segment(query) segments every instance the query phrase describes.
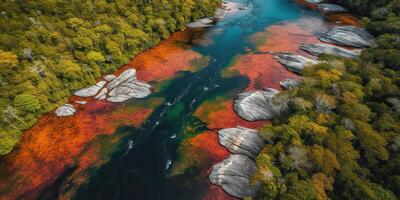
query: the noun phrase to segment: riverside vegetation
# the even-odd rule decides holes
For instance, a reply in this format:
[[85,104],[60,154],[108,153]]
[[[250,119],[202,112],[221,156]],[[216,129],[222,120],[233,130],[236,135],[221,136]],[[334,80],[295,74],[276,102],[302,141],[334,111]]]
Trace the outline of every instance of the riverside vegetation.
[[[320,55],[320,63],[304,69],[302,83],[297,87],[284,92],[289,98],[290,112],[273,120],[272,124],[264,127],[259,133],[267,144],[256,159],[258,170],[253,179],[261,182],[261,188],[255,199],[283,199],[287,200],[306,199],[345,199],[396,200],[400,195],[400,52],[400,0],[385,0],[373,1],[361,0],[357,1],[339,0],[340,3],[361,14],[366,15],[361,21],[363,25],[368,31],[376,36],[376,45],[364,51],[358,59],[346,59],[324,55]],[[264,176],[272,171],[275,177]]]
[[167,38],[172,32],[183,29],[185,24],[201,17],[214,15],[215,8],[222,3],[218,0],[176,0],[172,1],[158,0],[150,1],[138,0],[94,1],[90,0],[82,1],[49,0],[39,1],[19,1],[5,0],[0,5],[0,141],[0,156],[9,153],[19,140],[22,131],[32,126],[42,114],[53,110],[58,106],[66,102],[72,92],[93,84],[103,74],[112,72],[126,63],[134,55],[157,44],[161,40]]

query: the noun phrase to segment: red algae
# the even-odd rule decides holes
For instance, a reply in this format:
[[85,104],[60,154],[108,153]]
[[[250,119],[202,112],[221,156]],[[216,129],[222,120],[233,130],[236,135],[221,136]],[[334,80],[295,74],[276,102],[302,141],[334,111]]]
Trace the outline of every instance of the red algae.
[[225,148],[219,144],[216,132],[212,131],[205,131],[194,136],[182,142],[178,150],[181,156],[179,160],[176,165],[175,164],[172,171],[172,175],[175,175],[183,173],[185,169],[192,167],[196,167],[201,174],[197,178],[203,180],[207,180],[208,173],[207,172],[213,163],[221,161],[229,155],[229,153],[226,148]]
[[202,57],[201,55],[188,48],[184,48],[190,33],[187,31],[174,33],[169,39],[161,42],[156,48],[154,48],[146,51],[136,56],[126,67],[134,68],[138,71],[137,75],[138,79],[148,82],[155,81],[160,81],[164,80],[169,79],[175,76],[177,72],[182,71],[191,71],[195,70],[191,64],[192,61],[198,59]]
[[266,123],[262,121],[250,122],[243,119],[238,116],[233,109],[233,100],[228,100],[224,98],[218,98],[214,101],[207,101],[200,105],[196,110],[193,115],[201,120],[207,124],[207,128],[212,129],[219,129],[238,126],[242,126],[250,128],[257,128],[261,126]]
[[[3,199],[35,199],[42,189],[55,181],[59,175],[63,173],[67,168],[77,166],[77,171],[81,171],[89,167],[96,167],[95,163],[100,164],[102,162],[88,145],[92,141],[99,135],[104,134],[112,134],[117,126],[136,126],[149,116],[153,109],[141,106],[119,106],[109,103],[92,101],[85,105],[85,109],[78,112],[75,116],[67,117],[58,117],[53,114],[49,114],[41,118],[35,126],[25,132],[18,148],[5,158],[3,162],[5,167],[2,171],[2,179],[0,183],[0,190],[6,193]],[[86,152],[91,156],[89,157],[81,152]],[[157,101],[161,104],[160,100],[154,99],[151,101]]]
[[318,41],[314,34],[314,31],[320,30],[322,26],[322,22],[320,20],[313,18],[306,18],[299,21],[276,25],[271,26],[266,29],[267,32],[257,33],[251,38],[256,44],[258,52],[239,56],[236,60],[236,62],[223,73],[228,74],[232,74],[235,72],[248,78],[251,81],[246,90],[248,91],[262,89],[268,87],[280,89],[280,81],[287,78],[295,79],[299,79],[299,76],[289,71],[278,62],[270,52],[288,52],[301,54],[311,57],[300,50],[299,47],[302,43],[316,43]]

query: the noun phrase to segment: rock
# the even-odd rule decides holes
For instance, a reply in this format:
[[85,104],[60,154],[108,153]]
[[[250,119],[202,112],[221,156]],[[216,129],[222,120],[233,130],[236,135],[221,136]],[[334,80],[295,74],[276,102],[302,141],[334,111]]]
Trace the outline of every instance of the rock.
[[55,110],[55,114],[58,116],[70,116],[75,114],[76,110],[73,105],[69,104],[64,104],[64,105],[60,107]]
[[104,80],[108,81],[108,82],[113,80],[117,77],[115,75],[112,74],[104,76]]
[[107,98],[106,97],[108,90],[107,88],[104,88],[96,95],[95,99],[99,100],[103,100]]
[[278,55],[278,62],[285,66],[288,70],[298,73],[301,73],[304,67],[308,65],[318,64],[318,61],[311,59],[305,57],[300,55],[288,53],[281,53],[279,54]]
[[228,128],[222,129],[218,131],[218,136],[220,144],[228,148],[229,151],[234,154],[238,154],[246,156],[255,159],[264,145],[263,141],[258,135],[258,131],[251,129],[238,126],[235,128]]
[[368,33],[367,31],[357,27],[353,26],[334,26],[329,30],[321,37],[319,39],[324,42],[333,43],[340,45],[347,46],[362,48],[369,47],[373,44],[373,36]]
[[250,180],[253,174],[257,169],[256,165],[253,160],[245,156],[241,155],[230,155],[228,158],[217,164],[213,165],[211,173],[209,175],[209,179],[211,183],[221,186],[224,191],[230,195],[236,197],[240,198],[249,197],[254,197],[256,193],[259,188],[259,183],[254,186],[250,185]]
[[298,87],[300,85],[300,81],[292,79],[286,79],[282,81],[280,81],[280,84],[284,89],[288,89]]
[[320,4],[318,5],[318,9],[323,12],[344,12],[348,11],[343,7],[335,4],[331,4],[325,3],[327,4]]
[[79,104],[84,105],[88,102],[86,101],[74,101],[74,102]]
[[116,87],[108,93],[109,97],[108,96],[107,101],[112,102],[123,102],[131,98],[143,98],[149,95],[151,93],[150,89],[152,87],[147,83],[135,80],[131,80],[133,81],[127,81]]
[[317,4],[322,2],[325,0],[307,0],[308,4],[309,3]]
[[299,48],[307,52],[312,55],[317,56],[318,56],[321,54],[328,54],[340,56],[348,58],[354,58],[361,54],[358,52],[351,51],[343,48],[332,45],[326,44],[321,44],[302,44]]
[[100,81],[94,85],[77,91],[73,93],[75,96],[84,97],[88,97],[96,95],[101,88],[103,88],[103,86],[107,83],[104,81]]
[[199,22],[203,24],[209,24],[213,23],[213,20],[209,18],[201,18],[203,19],[198,19],[197,22]]
[[234,102],[234,109],[239,116],[249,121],[262,120],[267,120],[272,119],[276,116],[282,113],[287,107],[287,100],[275,96],[279,93],[279,91],[271,88],[266,88],[268,89],[249,92],[240,93],[237,98]]
[[108,90],[111,90],[117,86],[131,78],[135,78],[136,76],[136,70],[134,69],[130,69],[126,70],[122,73],[116,78],[113,80],[106,86]]
[[211,18],[208,17],[206,18],[199,19],[194,22],[193,22],[186,24],[187,27],[192,28],[202,28],[212,26],[213,21],[214,22]]
[[187,27],[192,28],[203,28],[212,26],[210,25],[206,25],[196,21],[197,22],[193,22],[186,24]]

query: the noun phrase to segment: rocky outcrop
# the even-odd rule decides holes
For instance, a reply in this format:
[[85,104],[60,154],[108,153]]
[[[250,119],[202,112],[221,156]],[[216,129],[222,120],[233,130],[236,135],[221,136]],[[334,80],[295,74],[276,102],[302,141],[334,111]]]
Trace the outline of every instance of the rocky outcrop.
[[199,19],[193,22],[186,24],[186,27],[193,28],[202,28],[212,26],[213,21],[212,19],[207,17],[208,18],[205,18]]
[[222,129],[218,131],[218,136],[220,144],[226,147],[231,153],[243,155],[255,159],[258,154],[261,150],[263,148],[264,144],[263,140],[258,136],[258,131],[251,129],[238,126],[239,127],[233,128],[228,128]]
[[318,9],[323,12],[344,12],[348,11],[343,7],[335,4],[331,4],[325,3],[324,4],[320,4],[318,5]]
[[111,90],[122,83],[128,80],[129,79],[136,79],[136,70],[134,69],[130,69],[126,70],[113,80],[106,86],[108,90]]
[[300,50],[301,49],[312,55],[317,56],[318,56],[321,54],[328,54],[340,56],[348,58],[354,58],[356,57],[361,53],[352,51],[339,47],[333,45],[325,44],[319,43],[321,44],[303,44],[300,46]]
[[356,47],[361,48],[370,47],[373,43],[373,36],[368,33],[367,31],[357,27],[353,26],[334,26],[329,30],[321,37],[319,39],[324,42],[332,43],[345,46]]
[[209,175],[209,179],[211,183],[221,186],[223,190],[232,196],[240,198],[249,197],[254,197],[259,187],[259,185],[254,186],[250,184],[251,177],[257,168],[253,160],[245,156],[241,155],[230,155],[229,157],[221,162],[214,165],[210,174]]
[[325,0],[307,0],[308,4],[309,3],[317,4],[322,2]]
[[73,105],[69,104],[64,104],[64,105],[60,107],[55,110],[55,114],[58,116],[70,116],[75,114],[76,110]]
[[280,91],[270,88],[266,88],[268,89],[249,92],[240,93],[237,98],[234,102],[234,109],[240,117],[249,121],[262,120],[267,120],[272,119],[276,116],[283,112],[287,107],[287,100],[280,98],[276,96]]
[[94,85],[77,91],[73,93],[75,96],[84,97],[90,97],[96,95],[101,88],[106,84],[106,81],[100,81]]
[[288,89],[298,87],[300,85],[300,81],[292,79],[286,79],[281,81],[280,80],[280,84],[284,89]]
[[301,73],[304,67],[308,65],[311,65],[319,63],[316,60],[310,59],[300,55],[287,53],[281,53],[279,54],[278,55],[278,62],[285,66],[289,71],[292,71],[296,73]]
[[144,82],[138,81],[135,79],[131,80],[123,83],[111,90],[108,94],[107,101],[112,102],[122,102],[127,100],[131,98],[143,98],[147,96],[151,93],[150,89],[151,87],[150,85]]

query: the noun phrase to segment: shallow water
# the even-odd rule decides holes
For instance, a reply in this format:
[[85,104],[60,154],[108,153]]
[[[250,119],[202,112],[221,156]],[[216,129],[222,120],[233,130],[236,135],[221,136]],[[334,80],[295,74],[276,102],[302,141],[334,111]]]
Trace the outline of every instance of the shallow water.
[[[237,117],[232,110],[232,100],[239,92],[267,87],[279,88],[279,81],[288,77],[297,78],[297,76],[287,71],[265,52],[272,51],[297,51],[297,46],[302,42],[316,41],[315,36],[319,34],[326,24],[321,15],[291,1],[277,0],[248,0],[240,2],[249,5],[250,9],[237,12],[228,16],[214,26],[201,31],[185,30],[183,39],[173,40],[173,45],[181,47],[183,52],[175,56],[166,56],[159,62],[164,68],[145,70],[138,69],[138,77],[154,85],[155,91],[151,96],[143,100],[131,100],[122,104],[89,103],[87,107],[93,111],[83,111],[85,119],[90,118],[85,126],[87,135],[78,146],[65,146],[66,149],[76,149],[74,156],[67,156],[48,160],[48,154],[71,155],[71,152],[60,152],[36,150],[40,147],[33,147],[29,153],[24,153],[27,144],[35,142],[34,133],[42,131],[44,126],[34,128],[25,136],[20,148],[5,159],[5,163],[16,163],[29,166],[25,168],[3,166],[3,182],[0,182],[0,189],[5,190],[11,199],[15,198],[66,199],[70,198],[85,199],[230,199],[220,188],[210,185],[207,178],[208,171],[212,164],[224,159],[229,153],[217,143],[216,129],[239,125],[257,128],[268,122],[259,122],[249,123]],[[40,164],[48,171],[50,178],[40,174],[33,176],[29,169],[40,170]],[[163,80],[153,78],[161,74],[153,74],[151,70],[164,70],[170,77]],[[36,154],[45,154],[34,161],[19,161]],[[197,67],[176,66],[188,64],[186,59],[178,56],[192,56],[190,64]],[[139,67],[143,64],[139,57],[128,66]],[[61,138],[59,143],[48,143],[58,150],[60,143],[65,142],[65,138]],[[148,60],[157,60],[156,55],[144,53]],[[169,71],[170,68],[188,70],[175,74]],[[16,185],[8,186],[6,181],[16,182]],[[43,119],[41,123],[50,126],[48,122]],[[162,44],[152,51],[163,48]]]

